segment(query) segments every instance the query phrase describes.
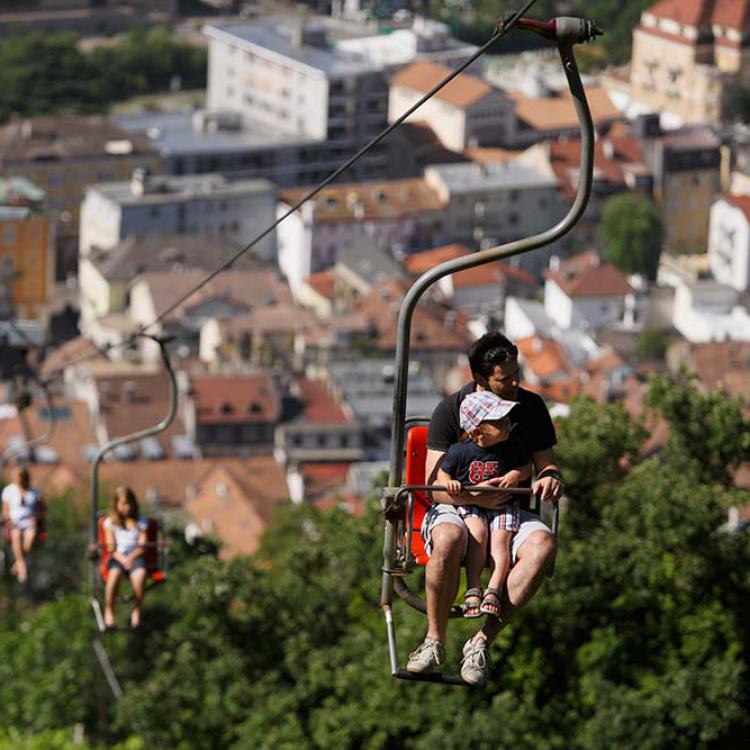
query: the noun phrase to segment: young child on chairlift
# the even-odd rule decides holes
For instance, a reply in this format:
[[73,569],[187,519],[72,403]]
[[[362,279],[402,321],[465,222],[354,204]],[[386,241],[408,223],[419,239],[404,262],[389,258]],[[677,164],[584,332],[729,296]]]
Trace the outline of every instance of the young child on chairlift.
[[[465,440],[449,447],[438,472],[437,483],[445,486],[449,495],[457,495],[487,480],[502,476],[514,469],[520,471],[522,480],[531,477],[531,462],[519,440],[514,439],[509,414],[517,402],[504,400],[489,391],[478,391],[468,394],[460,405],[460,427],[468,436]],[[490,509],[475,505],[458,505],[458,511],[468,528],[468,544],[465,560],[467,588],[464,594],[464,617],[473,618],[485,615],[502,617],[502,593],[510,565],[512,536],[519,528],[519,504],[511,498],[503,507]],[[488,586],[482,593],[481,576],[487,557],[488,538],[491,572]]]
[[145,548],[147,541],[147,520],[139,516],[138,502],[132,488],[121,486],[116,489],[111,505],[109,514],[104,523],[105,539],[110,556],[108,563],[108,576],[106,581],[104,618],[106,627],[111,628],[115,626],[114,604],[119,585],[124,577],[129,578],[133,591],[135,603],[130,618],[131,627],[138,628],[141,623],[141,610],[145,587],[147,572],[145,558]]
[[38,529],[37,515],[41,501],[40,493],[30,487],[30,476],[28,471],[25,467],[19,466],[13,470],[13,481],[4,488],[2,492],[3,520],[9,527],[11,543],[14,557],[14,561],[11,571],[20,584],[26,583],[28,576],[28,567],[27,558],[32,552]]

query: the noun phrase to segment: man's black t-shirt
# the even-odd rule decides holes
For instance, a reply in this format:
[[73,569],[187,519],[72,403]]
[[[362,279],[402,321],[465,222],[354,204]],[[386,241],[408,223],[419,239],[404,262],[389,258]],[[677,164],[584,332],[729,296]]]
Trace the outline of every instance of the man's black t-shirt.
[[[513,436],[520,440],[525,450],[530,456],[536,452],[552,448],[557,443],[555,429],[544,401],[539,395],[519,387],[517,397],[518,404],[508,415],[514,425]],[[429,449],[446,452],[450,446],[459,442],[463,433],[459,419],[459,407],[464,398],[476,389],[473,382],[440,401],[433,412],[429,427],[427,443]]]
[[529,458],[519,441],[511,435],[509,439],[488,447],[481,446],[469,439],[451,446],[441,464],[441,469],[448,473],[452,479],[460,481],[462,485],[476,485],[485,480],[502,476],[511,470],[528,463]]
[[[536,452],[551,449],[557,443],[555,430],[547,408],[543,400],[539,395],[519,387],[516,399],[518,404],[508,415],[514,426],[512,435],[519,441],[530,458]],[[460,426],[459,415],[460,404],[467,395],[475,390],[475,384],[471,382],[458,391],[442,399],[434,409],[430,422],[427,441],[428,449],[445,452],[453,445],[460,442],[463,432]],[[531,480],[521,481],[519,486],[531,487]],[[529,500],[523,500],[522,507],[529,509],[530,505]]]

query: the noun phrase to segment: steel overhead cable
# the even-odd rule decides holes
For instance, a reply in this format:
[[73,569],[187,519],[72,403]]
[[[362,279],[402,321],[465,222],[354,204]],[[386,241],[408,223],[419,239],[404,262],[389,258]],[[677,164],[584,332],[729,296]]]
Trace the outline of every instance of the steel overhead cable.
[[136,337],[161,321],[219,274],[225,270],[274,230],[278,225],[295,212],[305,203],[314,197],[333,181],[391,133],[418,109],[480,57],[485,54],[490,47],[512,30],[531,7],[535,4],[537,0],[527,0],[521,8],[510,16],[503,17],[497,24],[490,38],[466,60],[437,84],[411,107],[352,156],[265,229],[223,263],[209,273],[191,289],[178,298],[147,324],[141,324],[137,330],[126,339],[118,343],[110,344],[98,350],[96,354],[83,356],[61,364],[54,372],[62,371],[63,368],[86,361],[133,342]]

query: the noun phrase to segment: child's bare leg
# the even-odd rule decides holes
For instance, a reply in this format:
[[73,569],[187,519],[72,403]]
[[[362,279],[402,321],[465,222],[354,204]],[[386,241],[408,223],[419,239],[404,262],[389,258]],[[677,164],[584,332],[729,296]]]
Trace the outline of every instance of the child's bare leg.
[[488,588],[498,592],[495,596],[485,597],[482,606],[482,611],[486,614],[499,616],[501,612],[500,597],[503,590],[510,565],[510,547],[512,536],[512,531],[493,529],[490,535],[490,549],[491,573]]
[[13,528],[11,532],[11,540],[14,557],[14,567],[17,580],[21,583],[25,583],[28,575],[26,561],[24,556],[22,531],[17,528]]
[[486,556],[488,532],[486,521],[483,517],[469,516],[464,519],[468,530],[468,546],[465,561],[467,588],[481,588],[481,573],[486,563]]

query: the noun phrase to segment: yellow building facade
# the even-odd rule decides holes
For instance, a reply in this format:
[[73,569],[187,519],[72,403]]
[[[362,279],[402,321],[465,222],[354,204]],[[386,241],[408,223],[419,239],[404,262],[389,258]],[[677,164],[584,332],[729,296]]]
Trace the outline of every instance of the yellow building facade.
[[0,282],[3,305],[12,308],[4,310],[5,314],[11,313],[15,318],[46,320],[54,285],[55,269],[54,236],[54,218],[44,209],[43,192],[26,180],[12,178],[0,180]]

